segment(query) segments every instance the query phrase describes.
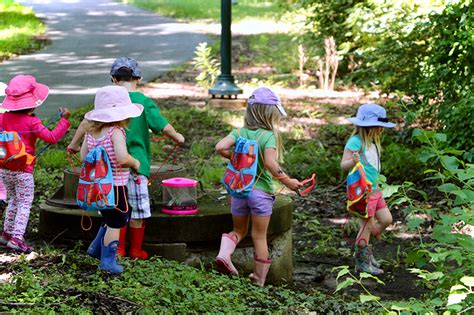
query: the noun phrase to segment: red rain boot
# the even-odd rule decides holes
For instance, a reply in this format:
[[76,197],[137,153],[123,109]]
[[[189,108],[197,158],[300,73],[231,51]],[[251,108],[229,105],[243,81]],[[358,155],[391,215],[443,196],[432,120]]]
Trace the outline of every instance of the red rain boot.
[[265,281],[271,265],[272,261],[271,259],[266,259],[266,260],[255,257],[255,259],[254,272],[249,275],[249,277],[252,283],[257,285],[261,287],[265,284]]
[[221,241],[220,249],[218,254],[215,260],[217,267],[218,272],[228,274],[238,275],[238,271],[232,263],[231,256],[235,249],[237,244],[237,238],[235,235],[228,233],[230,234],[222,234]]
[[126,257],[126,242],[127,226],[122,228],[121,227],[120,232],[119,243],[117,251],[117,256],[124,257]]
[[145,224],[143,222],[142,227],[138,228],[129,227],[130,231],[130,244],[129,257],[134,259],[138,259],[147,260],[149,257],[148,253],[144,250],[142,248],[143,239],[144,239]]

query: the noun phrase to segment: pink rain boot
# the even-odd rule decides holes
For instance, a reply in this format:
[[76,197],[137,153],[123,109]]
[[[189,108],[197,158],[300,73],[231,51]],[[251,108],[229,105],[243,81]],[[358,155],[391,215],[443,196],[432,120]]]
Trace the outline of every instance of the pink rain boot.
[[215,260],[217,267],[218,272],[228,274],[239,275],[237,270],[232,263],[231,256],[235,249],[237,244],[237,237],[232,234],[222,234],[221,241],[220,249],[218,254]]
[[256,257],[255,259],[254,272],[249,275],[249,277],[252,283],[257,285],[261,287],[265,284],[265,281],[271,265],[272,261],[271,259],[260,259]]

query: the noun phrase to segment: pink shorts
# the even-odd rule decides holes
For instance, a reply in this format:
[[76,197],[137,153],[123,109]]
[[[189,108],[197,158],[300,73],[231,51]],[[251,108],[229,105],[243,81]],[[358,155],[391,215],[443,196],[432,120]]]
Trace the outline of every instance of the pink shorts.
[[368,212],[368,217],[370,218],[375,216],[376,212],[382,209],[387,207],[387,206],[380,190],[379,192],[369,195],[368,200],[368,208],[367,206]]

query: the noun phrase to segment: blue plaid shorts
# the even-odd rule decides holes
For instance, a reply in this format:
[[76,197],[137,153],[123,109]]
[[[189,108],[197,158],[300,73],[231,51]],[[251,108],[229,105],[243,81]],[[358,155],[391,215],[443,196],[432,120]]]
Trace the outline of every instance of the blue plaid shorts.
[[148,188],[148,178],[143,175],[139,175],[140,182],[139,184],[134,180],[133,176],[130,176],[127,186],[128,190],[128,200],[133,209],[131,215],[131,219],[145,219],[151,217],[151,213],[149,193]]

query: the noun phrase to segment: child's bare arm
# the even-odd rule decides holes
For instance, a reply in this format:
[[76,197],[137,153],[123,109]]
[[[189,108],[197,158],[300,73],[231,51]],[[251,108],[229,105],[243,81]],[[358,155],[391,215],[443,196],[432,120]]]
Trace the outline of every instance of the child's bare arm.
[[220,154],[222,157],[230,159],[232,154],[231,148],[232,148],[235,143],[235,140],[231,137],[225,137],[216,144],[215,148],[216,152]]
[[172,125],[171,124],[167,124],[163,129],[162,132],[167,136],[174,140],[175,142],[179,144],[183,144],[185,140],[184,136],[176,131]]
[[86,131],[86,127],[89,122],[85,119],[83,119],[76,131],[70,143],[67,147],[67,151],[78,152],[80,149],[80,145]]
[[85,139],[84,139],[80,150],[80,154],[81,160],[85,160],[84,159],[86,156],[88,152],[87,140]]
[[292,190],[296,191],[303,186],[297,179],[291,178],[284,172],[277,161],[276,149],[272,148],[267,148],[269,149],[265,149],[264,161],[266,169],[271,173],[273,177],[279,180],[287,187]]
[[353,151],[345,149],[343,155],[341,162],[341,168],[345,171],[351,170],[360,159],[359,152],[357,151]]
[[126,143],[126,139],[124,134],[119,129],[115,129],[112,135],[112,140],[114,147],[115,154],[118,164],[122,167],[131,167],[134,171],[138,172],[140,167],[140,162],[129,154],[127,150]]

